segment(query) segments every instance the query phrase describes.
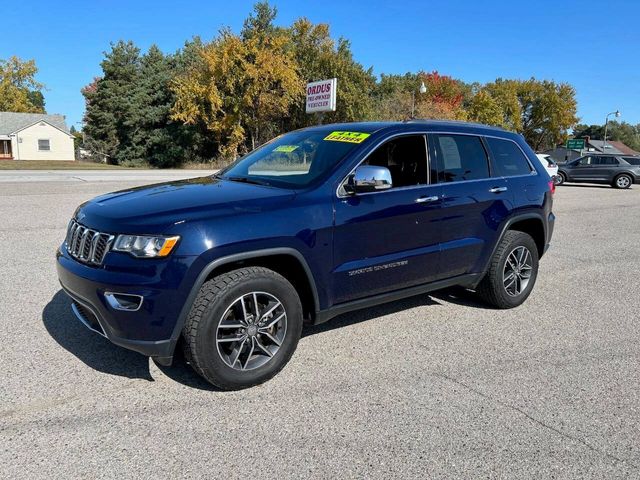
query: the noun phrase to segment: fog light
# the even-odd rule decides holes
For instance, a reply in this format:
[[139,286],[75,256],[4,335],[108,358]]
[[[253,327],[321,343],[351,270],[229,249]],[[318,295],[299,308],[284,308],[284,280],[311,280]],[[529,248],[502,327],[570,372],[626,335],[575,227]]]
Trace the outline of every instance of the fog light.
[[143,297],[139,295],[118,293],[110,292],[105,292],[104,295],[106,300],[110,307],[117,310],[130,311],[136,311],[140,309],[143,302]]

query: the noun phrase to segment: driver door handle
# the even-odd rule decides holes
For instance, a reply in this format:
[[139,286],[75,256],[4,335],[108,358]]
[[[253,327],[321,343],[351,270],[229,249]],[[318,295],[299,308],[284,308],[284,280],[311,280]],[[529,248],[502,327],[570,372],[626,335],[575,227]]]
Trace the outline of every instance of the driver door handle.
[[507,191],[509,189],[506,187],[494,187],[490,189],[489,192],[494,193],[499,193]]
[[440,197],[438,196],[422,196],[424,197],[420,197],[415,200],[415,203],[425,203],[434,202],[438,200],[439,200]]

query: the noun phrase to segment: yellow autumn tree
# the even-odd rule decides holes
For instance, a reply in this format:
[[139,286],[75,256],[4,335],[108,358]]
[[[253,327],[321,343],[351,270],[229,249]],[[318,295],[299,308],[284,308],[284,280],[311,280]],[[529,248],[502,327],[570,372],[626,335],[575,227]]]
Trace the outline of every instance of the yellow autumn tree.
[[43,113],[44,111],[41,91],[44,86],[35,80],[35,76],[38,70],[34,60],[24,61],[14,55],[7,60],[0,59],[0,111],[35,113]]
[[292,103],[299,99],[304,87],[299,76],[296,63],[287,47],[288,39],[282,32],[275,30],[258,34],[238,36],[225,29],[217,39],[202,46],[199,59],[191,68],[174,80],[172,86],[176,99],[172,114],[173,118],[189,124],[201,123],[216,136],[221,156],[232,158],[250,148],[254,148],[270,137],[275,129],[268,128],[287,115]]

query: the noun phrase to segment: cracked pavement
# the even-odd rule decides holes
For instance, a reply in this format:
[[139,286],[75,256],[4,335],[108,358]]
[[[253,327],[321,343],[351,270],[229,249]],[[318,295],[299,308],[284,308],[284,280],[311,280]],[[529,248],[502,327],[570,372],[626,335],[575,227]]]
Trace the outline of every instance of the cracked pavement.
[[101,193],[151,181],[132,174],[111,181],[3,181],[0,190],[0,311],[2,319],[0,409],[0,478],[240,478],[259,477],[336,478],[640,478],[640,185],[626,191],[590,186],[558,187],[554,210],[558,218],[552,247],[543,259],[535,291],[522,307],[507,311],[490,310],[467,293],[454,289],[416,297],[341,316],[327,324],[307,329],[291,362],[277,377],[262,386],[239,392],[215,392],[180,360],[170,369],[115,346],[84,328],[73,316],[55,275],[54,254],[76,205]]

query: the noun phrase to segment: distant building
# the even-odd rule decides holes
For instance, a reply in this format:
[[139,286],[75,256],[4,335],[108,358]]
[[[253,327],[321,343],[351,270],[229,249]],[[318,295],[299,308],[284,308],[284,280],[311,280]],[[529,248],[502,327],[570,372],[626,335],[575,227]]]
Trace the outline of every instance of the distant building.
[[615,155],[640,155],[640,152],[635,151],[623,143],[618,141],[614,141],[606,140],[606,147],[603,140],[590,140],[588,143],[591,152],[592,151],[604,153],[609,153]]
[[4,159],[17,160],[75,160],[73,136],[69,132],[63,115],[55,115],[7,112],[0,112],[0,161]]
[[563,162],[570,161],[577,158],[581,157],[581,152],[578,150],[568,149],[564,146],[559,146],[555,148],[547,150],[541,153],[550,155],[556,162]]
[[586,146],[587,147],[584,151],[568,149],[564,146],[559,146],[553,149],[542,152],[549,155],[557,162],[561,162],[570,161],[577,158],[589,152],[604,153],[608,153],[614,155],[623,155],[627,156],[640,155],[640,152],[635,151],[623,143],[618,141],[607,140],[605,147],[603,140],[589,140]]

